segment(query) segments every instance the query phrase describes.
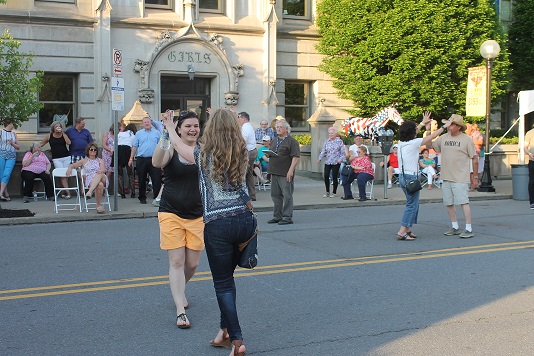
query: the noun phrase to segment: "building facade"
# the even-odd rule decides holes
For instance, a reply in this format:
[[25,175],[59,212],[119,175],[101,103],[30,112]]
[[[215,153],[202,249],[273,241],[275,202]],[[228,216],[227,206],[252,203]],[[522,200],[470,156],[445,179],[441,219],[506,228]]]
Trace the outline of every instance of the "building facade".
[[[44,72],[44,85],[38,99],[44,104],[43,109],[17,130],[25,146],[47,134],[55,115],[68,115],[68,127],[78,115],[85,118],[87,127],[98,141],[113,123],[115,116],[120,120],[137,102],[155,119],[168,109],[197,111],[202,120],[206,120],[206,109],[235,105],[237,111],[247,111],[250,115],[252,124],[257,128],[261,119],[271,121],[280,114],[290,121],[293,132],[309,132],[309,119],[321,103],[328,108],[329,115],[342,120],[347,116],[343,108],[351,107],[351,103],[337,98],[329,77],[317,69],[322,57],[315,49],[319,36],[315,23],[315,0],[7,0],[6,5],[0,5],[0,26],[22,43],[21,51],[35,53],[33,70]],[[124,90],[111,90],[119,84],[115,78],[122,78]],[[112,110],[112,102],[119,103],[118,110]]]

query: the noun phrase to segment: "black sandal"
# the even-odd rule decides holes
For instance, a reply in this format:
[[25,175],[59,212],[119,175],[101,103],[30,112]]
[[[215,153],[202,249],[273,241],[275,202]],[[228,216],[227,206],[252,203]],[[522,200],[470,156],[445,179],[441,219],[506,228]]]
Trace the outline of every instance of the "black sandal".
[[410,233],[406,233],[406,234],[402,236],[397,234],[397,238],[398,240],[411,241],[415,240],[416,239],[412,237],[408,234]]
[[417,235],[412,232],[413,231],[409,231],[405,234],[407,234],[411,237],[415,239],[416,237],[417,239]]
[[[178,315],[176,320],[176,324],[178,328],[182,329],[186,329],[190,328],[190,323],[185,313],[181,313],[183,314]],[[181,325],[177,325],[179,321],[186,324]]]

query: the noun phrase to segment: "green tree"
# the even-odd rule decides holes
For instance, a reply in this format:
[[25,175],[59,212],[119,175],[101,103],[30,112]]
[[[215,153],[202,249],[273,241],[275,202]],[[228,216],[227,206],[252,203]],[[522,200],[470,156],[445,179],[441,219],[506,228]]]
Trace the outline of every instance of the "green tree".
[[514,0],[513,16],[514,20],[509,29],[509,47],[512,72],[512,87],[517,91],[534,89],[534,74],[532,71],[532,64],[534,61],[534,48],[533,44],[534,32],[534,28],[531,22],[534,15],[534,2],[530,0]]
[[391,103],[397,103],[404,119],[418,119],[423,110],[430,110],[441,117],[447,117],[452,112],[465,113],[465,104],[468,68],[485,64],[479,52],[480,45],[487,39],[495,39],[501,46],[501,53],[495,62],[492,78],[492,97],[498,101],[505,93],[509,63],[503,34],[494,9],[487,0],[341,0],[322,0],[317,7],[317,23],[321,37],[317,50],[325,56],[319,68],[334,78],[334,85],[341,97],[353,101],[355,109],[350,113],[361,116],[371,116]]
[[30,70],[33,60],[33,56],[19,51],[21,43],[13,39],[8,30],[4,30],[3,34],[0,37],[0,120],[3,124],[7,118],[12,121],[17,128],[23,122],[28,120],[29,116],[37,112],[42,106],[37,100],[38,94],[42,85],[41,81],[42,73],[38,72],[32,78]]

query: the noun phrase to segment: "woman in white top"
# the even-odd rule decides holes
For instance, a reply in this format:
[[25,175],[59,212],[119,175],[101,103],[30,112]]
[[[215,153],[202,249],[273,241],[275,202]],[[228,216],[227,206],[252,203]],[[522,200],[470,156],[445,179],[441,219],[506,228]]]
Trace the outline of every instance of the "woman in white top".
[[[128,165],[132,146],[135,138],[135,134],[137,131],[135,124],[131,123],[127,125],[121,122],[118,137],[118,190],[122,198],[126,198],[126,194],[130,193],[132,198],[135,198],[135,193],[133,172],[133,168]],[[124,188],[124,169],[126,169],[128,177],[128,187]]]
[[445,128],[449,126],[451,122],[448,122],[441,128],[435,131],[430,135],[423,138],[416,137],[420,129],[430,123],[431,112],[426,111],[423,116],[423,120],[418,126],[412,121],[406,121],[399,127],[399,138],[398,149],[399,167],[400,171],[399,180],[400,185],[405,194],[407,200],[403,216],[402,215],[401,225],[397,235],[397,240],[412,241],[417,237],[411,230],[412,226],[417,223],[420,190],[410,195],[406,190],[406,182],[410,180],[415,180],[419,179],[419,152],[420,146],[425,145],[429,143],[443,132]]

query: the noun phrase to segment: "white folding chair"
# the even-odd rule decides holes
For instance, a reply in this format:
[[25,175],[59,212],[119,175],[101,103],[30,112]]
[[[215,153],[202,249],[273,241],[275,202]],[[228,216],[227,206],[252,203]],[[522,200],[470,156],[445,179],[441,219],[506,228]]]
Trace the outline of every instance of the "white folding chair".
[[[76,210],[77,206],[81,214],[82,210],[81,199],[78,189],[79,183],[77,171],[73,170],[71,176],[67,178],[69,183],[71,177],[75,181],[75,185],[70,187],[70,185],[66,188],[57,185],[56,181],[63,177],[67,177],[66,172],[68,168],[55,168],[52,172],[52,176],[55,199],[54,198],[55,208],[55,212],[57,213],[61,210]],[[73,201],[68,201],[60,203],[60,194],[64,191],[70,191],[72,196],[77,198]],[[71,207],[69,208],[61,208],[63,207]]]
[[[89,209],[95,209],[96,211],[96,200],[94,196],[90,198],[95,202],[88,201],[87,196],[86,194],[88,189],[85,186],[86,174],[84,169],[82,168],[80,171],[81,179],[81,183],[83,192],[84,204],[86,212],[89,212]],[[107,205],[109,211],[111,211],[111,205],[108,190],[109,189],[104,186],[103,191],[101,202],[102,207]]]
[[259,167],[261,172],[262,177],[266,183],[261,183],[259,178],[257,176],[256,179],[256,183],[259,191],[260,190],[263,188],[263,190],[266,191],[268,187],[270,190],[271,185],[270,180],[267,184],[267,177],[268,173],[262,169],[262,166],[261,163]]
[[[372,199],[373,197],[374,178],[371,180],[366,182],[366,195],[367,199]],[[376,167],[375,163],[372,163],[373,176],[373,178],[376,173]],[[367,186],[368,187],[370,188],[368,192],[367,190]]]
[[[34,179],[34,183],[32,195],[34,198],[41,199],[46,199],[46,193],[44,190],[44,183],[41,178],[37,177],[35,178]],[[21,183],[21,195],[24,195],[25,182],[22,178]],[[42,187],[43,191],[37,190],[37,188],[36,184],[38,184]]]

